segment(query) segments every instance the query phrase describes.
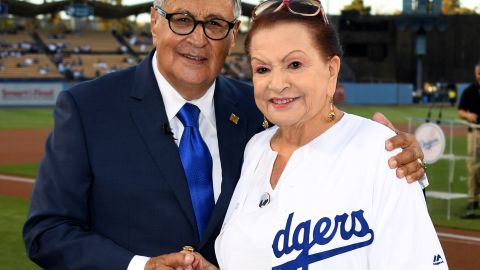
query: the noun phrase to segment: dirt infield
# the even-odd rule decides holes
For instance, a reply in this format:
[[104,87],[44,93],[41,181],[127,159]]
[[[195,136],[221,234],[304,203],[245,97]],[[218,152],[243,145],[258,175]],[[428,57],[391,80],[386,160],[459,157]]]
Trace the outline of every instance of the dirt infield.
[[5,165],[27,163],[35,163],[39,161],[44,152],[44,143],[51,129],[27,129],[25,130],[14,130],[0,131],[0,165]]
[[446,256],[449,266],[466,270],[480,270],[480,231],[470,231],[447,228],[441,227],[437,227],[436,229]]
[[31,194],[34,181],[34,179],[30,179],[21,177],[10,176],[4,175],[0,175],[0,195],[4,195],[22,198],[29,199]]

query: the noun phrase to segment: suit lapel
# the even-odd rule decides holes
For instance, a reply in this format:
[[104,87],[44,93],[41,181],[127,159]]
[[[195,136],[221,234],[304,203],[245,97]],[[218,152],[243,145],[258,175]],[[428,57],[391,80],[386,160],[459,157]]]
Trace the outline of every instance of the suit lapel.
[[[217,237],[213,234],[223,220],[236,184],[238,180],[243,156],[244,147],[246,143],[247,117],[241,107],[236,100],[234,91],[232,89],[234,86],[228,83],[226,79],[221,76],[217,79],[214,98],[217,134],[222,171],[222,177],[221,192],[206,228],[203,239],[199,247],[200,248],[212,237]],[[237,124],[230,120],[232,113],[239,117]]]
[[165,134],[163,130],[163,125],[168,122],[164,105],[152,68],[152,62],[153,52],[142,63],[137,66],[135,77],[134,87],[132,88],[130,104],[130,114],[140,133],[152,157],[160,171],[164,180],[168,182],[192,226],[196,230],[196,225],[195,218],[188,187],[184,172],[178,152],[178,148],[171,136]]
[[[130,114],[140,133],[152,157],[164,178],[170,185],[178,201],[191,224],[193,230],[197,231],[195,216],[185,175],[179,155],[177,146],[170,136],[164,135],[163,124],[168,123],[164,104],[151,66],[153,51],[142,63],[137,66],[134,85],[131,92],[130,109]],[[240,173],[244,147],[246,143],[247,121],[247,115],[238,104],[233,90],[234,86],[221,76],[217,80],[214,98],[217,134],[222,171],[221,193],[206,228],[202,241],[197,248],[202,248],[214,235],[223,220]],[[237,125],[230,120],[232,113],[239,117]]]

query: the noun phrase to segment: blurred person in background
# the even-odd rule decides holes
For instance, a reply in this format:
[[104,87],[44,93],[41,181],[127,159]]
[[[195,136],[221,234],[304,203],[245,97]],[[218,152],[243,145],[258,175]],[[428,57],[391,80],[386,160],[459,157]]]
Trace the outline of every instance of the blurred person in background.
[[455,106],[457,99],[457,88],[455,84],[453,83],[449,83],[447,86],[447,93],[450,104],[452,107]]
[[[468,160],[467,159],[468,182],[467,180],[469,201],[467,206],[467,210],[474,210],[479,208],[480,180],[480,132],[479,128],[469,127],[467,138],[467,155],[473,158]],[[460,118],[472,124],[479,125],[480,121],[479,117],[480,115],[480,61],[475,65],[474,72],[476,81],[467,87],[462,94],[458,106],[458,114]],[[475,216],[471,211],[463,217],[467,218]]]

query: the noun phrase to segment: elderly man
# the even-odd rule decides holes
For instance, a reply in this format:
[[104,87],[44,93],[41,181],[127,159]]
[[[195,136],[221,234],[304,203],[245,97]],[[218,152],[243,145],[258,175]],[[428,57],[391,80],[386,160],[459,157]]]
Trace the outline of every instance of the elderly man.
[[[129,69],[109,74],[96,80],[80,84],[64,92],[59,96],[55,110],[55,126],[46,143],[46,153],[42,161],[32,196],[30,212],[24,228],[24,237],[29,256],[36,263],[46,269],[164,269],[190,264],[191,255],[176,252],[189,245],[203,254],[209,261],[216,262],[213,246],[240,174],[244,147],[250,138],[261,129],[263,118],[255,106],[251,86],[220,76],[221,68],[235,41],[239,26],[240,1],[230,0],[171,0],[161,1],[157,0],[151,10],[151,31],[156,49],[139,65]],[[414,181],[425,174],[417,161],[423,155],[412,135],[402,134],[387,141],[388,148],[401,147],[406,151],[391,159],[390,166],[397,167],[397,174]]]

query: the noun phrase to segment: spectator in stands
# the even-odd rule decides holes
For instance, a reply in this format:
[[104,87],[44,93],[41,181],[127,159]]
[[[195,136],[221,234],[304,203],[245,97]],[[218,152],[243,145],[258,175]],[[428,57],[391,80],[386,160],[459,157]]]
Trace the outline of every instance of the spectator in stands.
[[48,73],[47,69],[43,66],[41,67],[39,67],[38,70],[38,74],[41,75],[46,75]]
[[[471,210],[463,218],[467,218],[475,217],[472,211],[479,208],[480,182],[480,128],[472,127],[468,128],[467,143],[467,151],[469,156],[473,157],[473,159],[467,160],[468,180],[468,190],[469,202],[467,206],[467,210]],[[479,125],[480,123],[480,61],[475,65],[474,72],[476,81],[467,87],[462,94],[460,100],[458,107],[458,114],[460,118],[467,121],[472,124]]]
[[26,66],[30,66],[30,65],[34,64],[34,59],[33,59],[29,57],[28,57],[24,59],[24,63]]
[[57,51],[57,46],[53,43],[49,43],[47,46],[50,52],[52,52],[52,53]]
[[120,46],[119,47],[118,52],[121,53],[127,53],[128,51],[128,50],[127,46],[123,45],[122,45]]
[[63,63],[59,63],[57,66],[58,71],[62,74],[64,74],[66,69],[64,64]]
[[97,59],[96,63],[95,64],[95,68],[102,69],[106,69],[104,70],[108,69],[108,63],[107,63],[101,59]]
[[89,53],[91,52],[91,48],[90,45],[85,45],[83,46],[82,46],[80,50],[81,50],[82,53]]
[[[177,269],[171,267],[186,265],[194,257],[176,252],[183,246],[194,246],[209,260],[215,262],[214,243],[240,172],[244,148],[248,140],[261,129],[264,119],[255,106],[251,86],[219,75],[222,66],[234,43],[240,23],[241,0],[156,0],[151,10],[151,28],[155,49],[136,67],[113,73],[92,81],[79,84],[59,95],[55,112],[55,126],[47,141],[46,153],[41,163],[31,200],[29,216],[24,227],[24,237],[29,256],[40,266],[51,269]],[[401,177],[407,175],[413,181],[425,174],[416,161],[423,156],[413,135],[401,134],[390,139],[387,144],[389,149],[402,146],[403,152],[392,158],[390,163]],[[196,24],[195,19],[208,22]],[[212,29],[211,24],[222,28]]]
[[79,56],[78,56],[71,62],[73,66],[81,66],[83,65],[83,61],[81,57]]
[[68,80],[73,80],[75,79],[73,70],[71,68],[68,64],[65,68],[65,73],[64,71],[65,77]]
[[33,45],[31,43],[27,42],[23,42],[20,44],[20,48],[24,50],[29,51],[33,49]]
[[130,39],[129,41],[130,45],[135,46],[136,44],[137,39],[135,35],[133,35]]
[[53,57],[54,63],[57,65],[63,62],[63,54],[59,53],[55,53],[55,55]]
[[81,81],[85,80],[85,76],[84,71],[83,69],[76,69],[74,70],[73,71],[73,78],[76,80]]

